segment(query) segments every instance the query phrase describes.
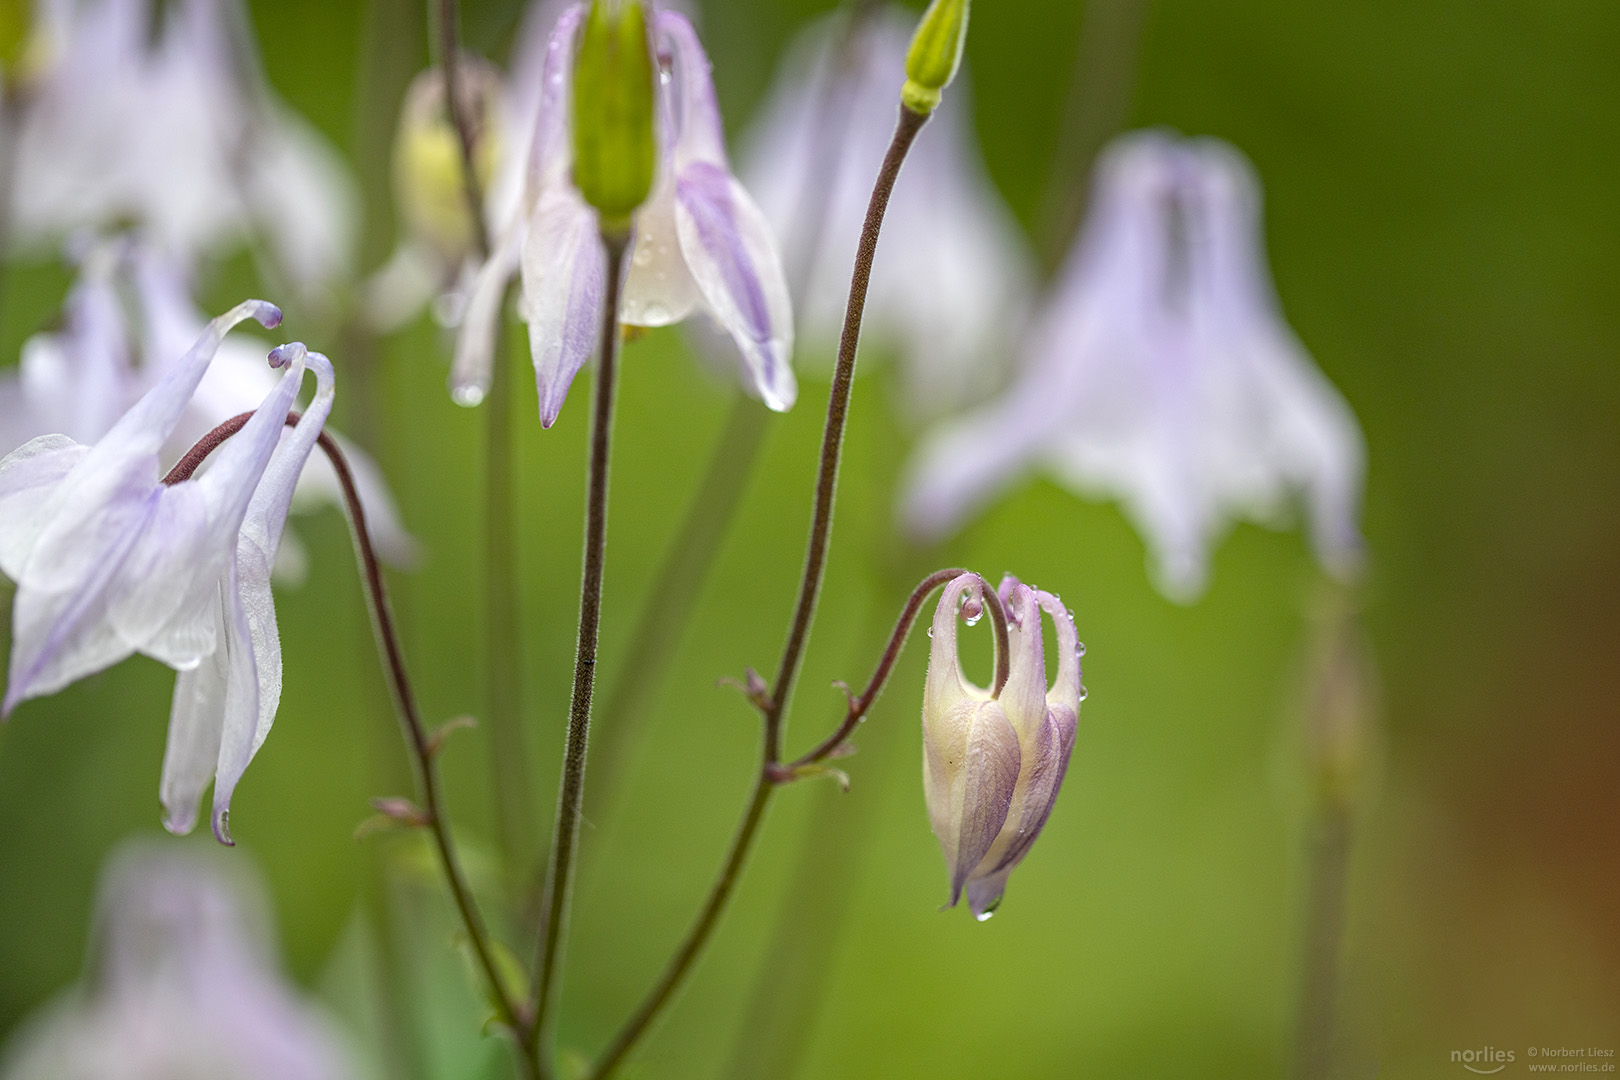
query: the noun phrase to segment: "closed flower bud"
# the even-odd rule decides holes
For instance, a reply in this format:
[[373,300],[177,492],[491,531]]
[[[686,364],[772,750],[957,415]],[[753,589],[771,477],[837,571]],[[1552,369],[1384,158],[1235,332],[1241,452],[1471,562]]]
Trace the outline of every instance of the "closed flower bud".
[[[923,708],[925,794],[931,822],[946,859],[951,889],[949,907],[957,904],[965,888],[970,909],[979,920],[988,918],[1000,901],[1008,876],[1028,851],[1045,822],[1062,781],[1072,748],[1081,698],[1080,647],[1071,617],[1055,596],[1031,588],[1009,577],[999,590],[1008,625],[1009,661],[1007,683],[997,692],[975,687],[963,674],[957,652],[957,615],[984,601],[982,578],[966,573],[947,584],[936,611]],[[1058,636],[1058,673],[1051,689],[1047,689],[1041,622],[1043,609],[1052,619]]]
[[647,199],[654,179],[657,157],[657,144],[654,129],[654,68],[643,9],[638,1],[594,0],[583,28],[574,74],[574,182],[584,200],[598,211],[605,229],[627,231],[631,214]]
[[907,55],[906,66],[907,79],[902,89],[902,102],[913,111],[927,115],[939,105],[942,89],[949,84],[958,70],[968,27],[970,0],[933,0],[920,21]]

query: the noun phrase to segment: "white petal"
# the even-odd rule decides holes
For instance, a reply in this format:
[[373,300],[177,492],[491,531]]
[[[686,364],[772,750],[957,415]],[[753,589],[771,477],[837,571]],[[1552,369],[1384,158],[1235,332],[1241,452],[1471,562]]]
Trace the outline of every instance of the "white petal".
[[[178,835],[189,834],[195,825],[198,802],[217,766],[225,709],[230,652],[217,647],[194,670],[180,672],[176,679],[160,786],[165,828]],[[223,575],[214,582],[211,614],[216,641],[226,641],[224,588],[226,584]]]
[[636,214],[634,244],[619,313],[621,322],[628,325],[652,327],[671,325],[687,318],[698,304],[701,295],[686,262],[677,228],[675,190],[672,178],[663,177],[648,200]]
[[54,498],[65,478],[89,450],[64,435],[47,435],[33,439],[0,459],[0,571],[15,580],[19,580],[28,557],[54,510]]
[[[254,653],[254,634],[239,589],[236,563],[232,560],[225,580],[224,599],[224,634],[219,647],[225,652],[226,683],[221,738],[214,785],[212,823],[216,838],[227,844],[231,843],[228,825],[230,803],[236,786],[256,750],[260,716],[258,661]],[[273,682],[279,690],[279,670]],[[268,630],[274,638],[273,621]],[[279,650],[275,658],[279,668]]]
[[599,237],[595,213],[566,181],[546,188],[537,201],[522,252],[523,291],[543,427],[551,427],[560,411],[572,380],[591,355],[600,337],[607,258]]

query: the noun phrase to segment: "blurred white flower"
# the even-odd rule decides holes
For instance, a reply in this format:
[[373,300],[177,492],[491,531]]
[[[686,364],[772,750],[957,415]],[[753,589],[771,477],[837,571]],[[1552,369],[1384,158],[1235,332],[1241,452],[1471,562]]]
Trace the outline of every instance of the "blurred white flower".
[[229,865],[201,850],[143,841],[126,846],[112,858],[103,876],[84,980],[22,1024],[0,1066],[0,1080],[348,1080],[358,1073],[337,1027],[278,972],[264,889],[242,871],[238,859]]
[[[19,367],[0,372],[0,456],[41,434],[63,434],[85,444],[104,437],[121,414],[156,383],[201,334],[205,321],[189,297],[184,271],[170,258],[138,240],[122,238],[78,245],[80,273],[66,300],[61,330],[33,336],[23,345]],[[219,350],[161,452],[170,463],[224,419],[256,408],[278,381],[263,359],[271,347],[259,339],[234,334],[221,343]],[[401,524],[396,506],[378,467],[365,453],[334,434],[354,469],[374,544],[385,559],[402,566],[415,558],[415,543]],[[296,511],[327,504],[341,507],[341,490],[325,456],[316,456],[298,480]],[[302,562],[302,547],[289,535],[281,553],[277,576],[297,578]]]
[[[999,384],[1013,329],[1021,325],[1035,277],[1023,235],[984,169],[972,128],[972,102],[961,77],[916,141],[895,186],[873,271],[863,324],[864,340],[897,351],[903,363],[905,405],[923,416],[981,398]],[[807,30],[789,51],[768,101],[746,140],[742,175],[781,239],[794,291],[801,338],[815,343],[829,370],[846,308],[850,275],[872,185],[892,136],[915,14],[888,7],[867,17],[853,44],[851,71],[841,71],[840,24],[826,19]]]
[[247,21],[237,0],[174,0],[156,9],[156,0],[39,0],[15,133],[10,238],[15,247],[53,247],[70,233],[135,221],[155,243],[186,263],[254,236],[267,246],[289,286],[316,292],[347,272],[352,256],[356,195],[337,154],[312,128],[276,100],[258,69]]
[[1148,132],[1121,137],[1101,158],[1088,223],[1026,343],[1020,380],[1004,398],[937,431],[919,450],[904,489],[902,518],[914,536],[941,539],[1030,468],[1043,468],[1084,497],[1117,497],[1146,540],[1161,589],[1178,600],[1195,597],[1205,585],[1210,547],[1234,516],[1274,521],[1295,492],[1303,498],[1317,555],[1329,571],[1344,576],[1357,568],[1362,547],[1357,525],[1366,451],[1353,412],[1312,361],[1279,312],[1264,254],[1258,183],[1249,164],[1227,143]]
[[[635,237],[620,315],[622,323],[644,326],[671,325],[701,310],[727,330],[742,356],[742,382],[774,410],[790,408],[798,391],[791,367],[792,311],[775,241],[759,208],[730,171],[709,62],[689,21],[674,11],[658,10],[649,29],[663,74],[658,86],[659,177],[648,200],[636,215]],[[554,423],[573,378],[589,358],[598,337],[606,258],[597,235],[596,216],[572,184],[571,90],[573,55],[583,10],[576,4],[563,12],[549,38],[532,135],[526,140],[524,187],[513,218],[472,285],[452,376],[452,392],[461,402],[476,403],[487,389],[496,322],[507,281],[521,266],[524,316],[529,324],[543,426]],[[513,111],[522,117],[529,105],[518,100]]]

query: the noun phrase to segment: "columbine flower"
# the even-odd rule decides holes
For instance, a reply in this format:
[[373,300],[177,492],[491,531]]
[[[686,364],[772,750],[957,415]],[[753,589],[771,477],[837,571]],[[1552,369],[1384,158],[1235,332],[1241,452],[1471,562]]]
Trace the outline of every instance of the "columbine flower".
[[156,8],[155,0],[60,0],[36,5],[33,39],[11,151],[16,155],[11,221],[13,242],[24,247],[51,247],[78,229],[135,220],[165,249],[186,261],[239,240],[250,222],[276,257],[289,282],[304,287],[328,283],[347,269],[352,247],[355,195],[337,154],[304,122],[278,103],[256,69],[248,21],[235,0],[182,0]]
[[1210,545],[1232,516],[1273,519],[1292,492],[1303,493],[1318,556],[1335,574],[1353,571],[1361,549],[1356,521],[1364,464],[1364,447],[1354,416],[1280,316],[1266,266],[1260,229],[1260,193],[1251,169],[1234,148],[1211,138],[1185,141],[1158,132],[1129,135],[1113,145],[1100,163],[1090,220],[1028,342],[1021,381],[1000,401],[940,431],[922,446],[906,489],[902,515],[915,536],[941,538],[1030,466],[1043,466],[1080,495],[1115,495],[1147,539],[1161,587],[1174,598],[1192,598],[1204,587]]
[[[168,371],[202,331],[204,322],[189,296],[183,271],[174,260],[141,241],[119,238],[110,241],[77,244],[81,273],[66,299],[61,332],[37,334],[24,343],[18,368],[0,372],[0,455],[42,434],[59,433],[88,444],[106,435],[119,416]],[[163,449],[164,460],[174,461],[197,439],[231,416],[253,409],[273,390],[277,377],[263,361],[269,346],[241,334],[225,339]],[[354,471],[373,541],[384,558],[399,566],[415,557],[415,542],[402,526],[392,496],[374,460],[336,435]],[[341,505],[341,491],[325,456],[313,458],[299,480],[295,510],[320,504]],[[290,533],[281,551],[278,575],[284,580],[300,576],[303,558],[301,546]]]
[[[1065,774],[1075,735],[1082,689],[1079,644],[1071,615],[1056,597],[1006,577],[998,591],[1008,621],[1009,661],[1007,682],[997,694],[974,686],[962,673],[957,650],[958,611],[978,611],[983,603],[981,578],[965,573],[946,585],[934,616],[923,707],[925,795],[932,827],[946,857],[953,907],[966,889],[970,910],[983,921],[998,905],[1010,873],[1025,856],[1044,825]],[[1047,688],[1041,622],[1043,609],[1052,619],[1057,633],[1058,672],[1049,692]]]
[[[269,729],[279,698],[282,667],[268,578],[295,484],[332,404],[331,365],[295,344],[274,350],[270,362],[287,370],[245,426],[218,449],[198,476],[169,484],[160,478],[158,457],[230,327],[249,317],[274,327],[281,314],[272,305],[250,300],[211,322],[193,348],[92,447],[60,435],[41,436],[0,460],[0,570],[16,582],[12,655],[1,716],[22,701],[50,693],[139,651],[179,670],[161,788],[168,826],[176,832],[190,831],[197,798],[211,771],[215,779],[213,824],[219,840],[229,843],[226,817],[233,788]],[[289,440],[281,440],[283,425],[298,392],[306,362],[317,372],[318,391]]]
[[[916,140],[884,220],[882,254],[874,264],[862,339],[896,350],[903,363],[904,400],[923,415],[981,396],[993,388],[1007,351],[1007,328],[1019,325],[1034,278],[1022,233],[986,174],[972,133],[972,102],[961,77]],[[783,242],[793,281],[802,336],[833,343],[842,327],[850,272],[871,186],[889,143],[915,14],[888,8],[866,17],[854,46],[852,71],[840,70],[835,23],[815,25],[793,46],[748,143],[742,174]]]
[[358,1074],[335,1025],[277,972],[265,889],[243,873],[238,860],[227,868],[201,852],[145,842],[128,845],[110,862],[101,886],[85,976],[80,986],[22,1026],[0,1069],[2,1080],[175,1080],[184,1076],[217,1080],[342,1080]]
[[[764,216],[730,171],[708,61],[688,20],[675,12],[659,10],[652,20],[652,37],[667,78],[659,79],[659,175],[650,198],[636,215],[635,240],[619,318],[626,324],[652,327],[676,323],[701,310],[725,328],[741,352],[746,385],[774,410],[790,408],[798,390],[789,362],[792,349],[791,307],[776,245]],[[528,147],[526,188],[516,217],[473,284],[452,377],[452,392],[461,402],[476,403],[487,389],[493,335],[506,282],[521,262],[524,316],[528,322],[543,426],[554,423],[574,376],[593,352],[599,330],[606,260],[595,215],[572,184],[571,86],[574,56],[583,10],[576,4],[561,15],[548,42],[535,129]]]

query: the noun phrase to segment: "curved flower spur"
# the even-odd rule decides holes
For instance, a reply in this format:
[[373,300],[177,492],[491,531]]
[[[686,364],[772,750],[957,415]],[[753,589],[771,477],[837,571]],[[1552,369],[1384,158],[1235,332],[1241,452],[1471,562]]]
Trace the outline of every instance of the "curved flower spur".
[[[621,322],[648,327],[670,325],[702,310],[727,330],[742,354],[744,384],[773,410],[786,411],[798,396],[790,361],[793,337],[791,304],[777,246],[764,214],[731,173],[708,60],[689,21],[675,12],[659,11],[651,20],[651,34],[658,57],[658,178],[650,197],[636,215],[635,239],[621,307]],[[547,47],[541,104],[529,154],[528,190],[515,222],[506,231],[473,285],[451,379],[452,395],[464,404],[477,404],[488,390],[494,336],[507,280],[521,263],[523,316],[528,323],[543,427],[555,423],[573,378],[591,355],[601,317],[606,260],[594,211],[574,185],[571,84],[584,8],[575,4],[559,18]]]
[[[1046,821],[1065,774],[1075,738],[1079,705],[1085,694],[1081,681],[1081,647],[1071,616],[1057,597],[1006,576],[997,592],[1007,621],[1009,661],[1005,685],[987,690],[968,682],[961,668],[957,645],[957,615],[975,623],[985,604],[983,579],[971,572],[953,579],[942,592],[930,632],[932,641],[922,709],[924,740],[924,790],[931,823],[946,860],[951,886],[950,906],[956,906],[965,888],[970,909],[982,922],[998,907],[1009,874],[1026,855]],[[1052,619],[1057,636],[1058,671],[1050,690],[1047,686],[1041,622],[1042,610]]]
[[[3,713],[140,652],[179,670],[161,787],[169,829],[184,833],[194,825],[196,801],[211,772],[215,780],[213,824],[217,838],[229,844],[226,817],[233,788],[267,733],[279,701],[281,666],[269,577],[293,490],[332,404],[333,382],[330,362],[294,343],[271,352],[271,365],[287,369],[256,412],[214,453],[208,468],[195,477],[159,474],[159,455],[230,328],[250,317],[271,328],[280,323],[280,310],[263,301],[247,301],[211,322],[188,353],[92,447],[58,434],[36,438],[0,460],[0,569],[18,584],[13,606],[13,645]],[[281,436],[308,364],[318,375],[318,393],[289,439]]]

